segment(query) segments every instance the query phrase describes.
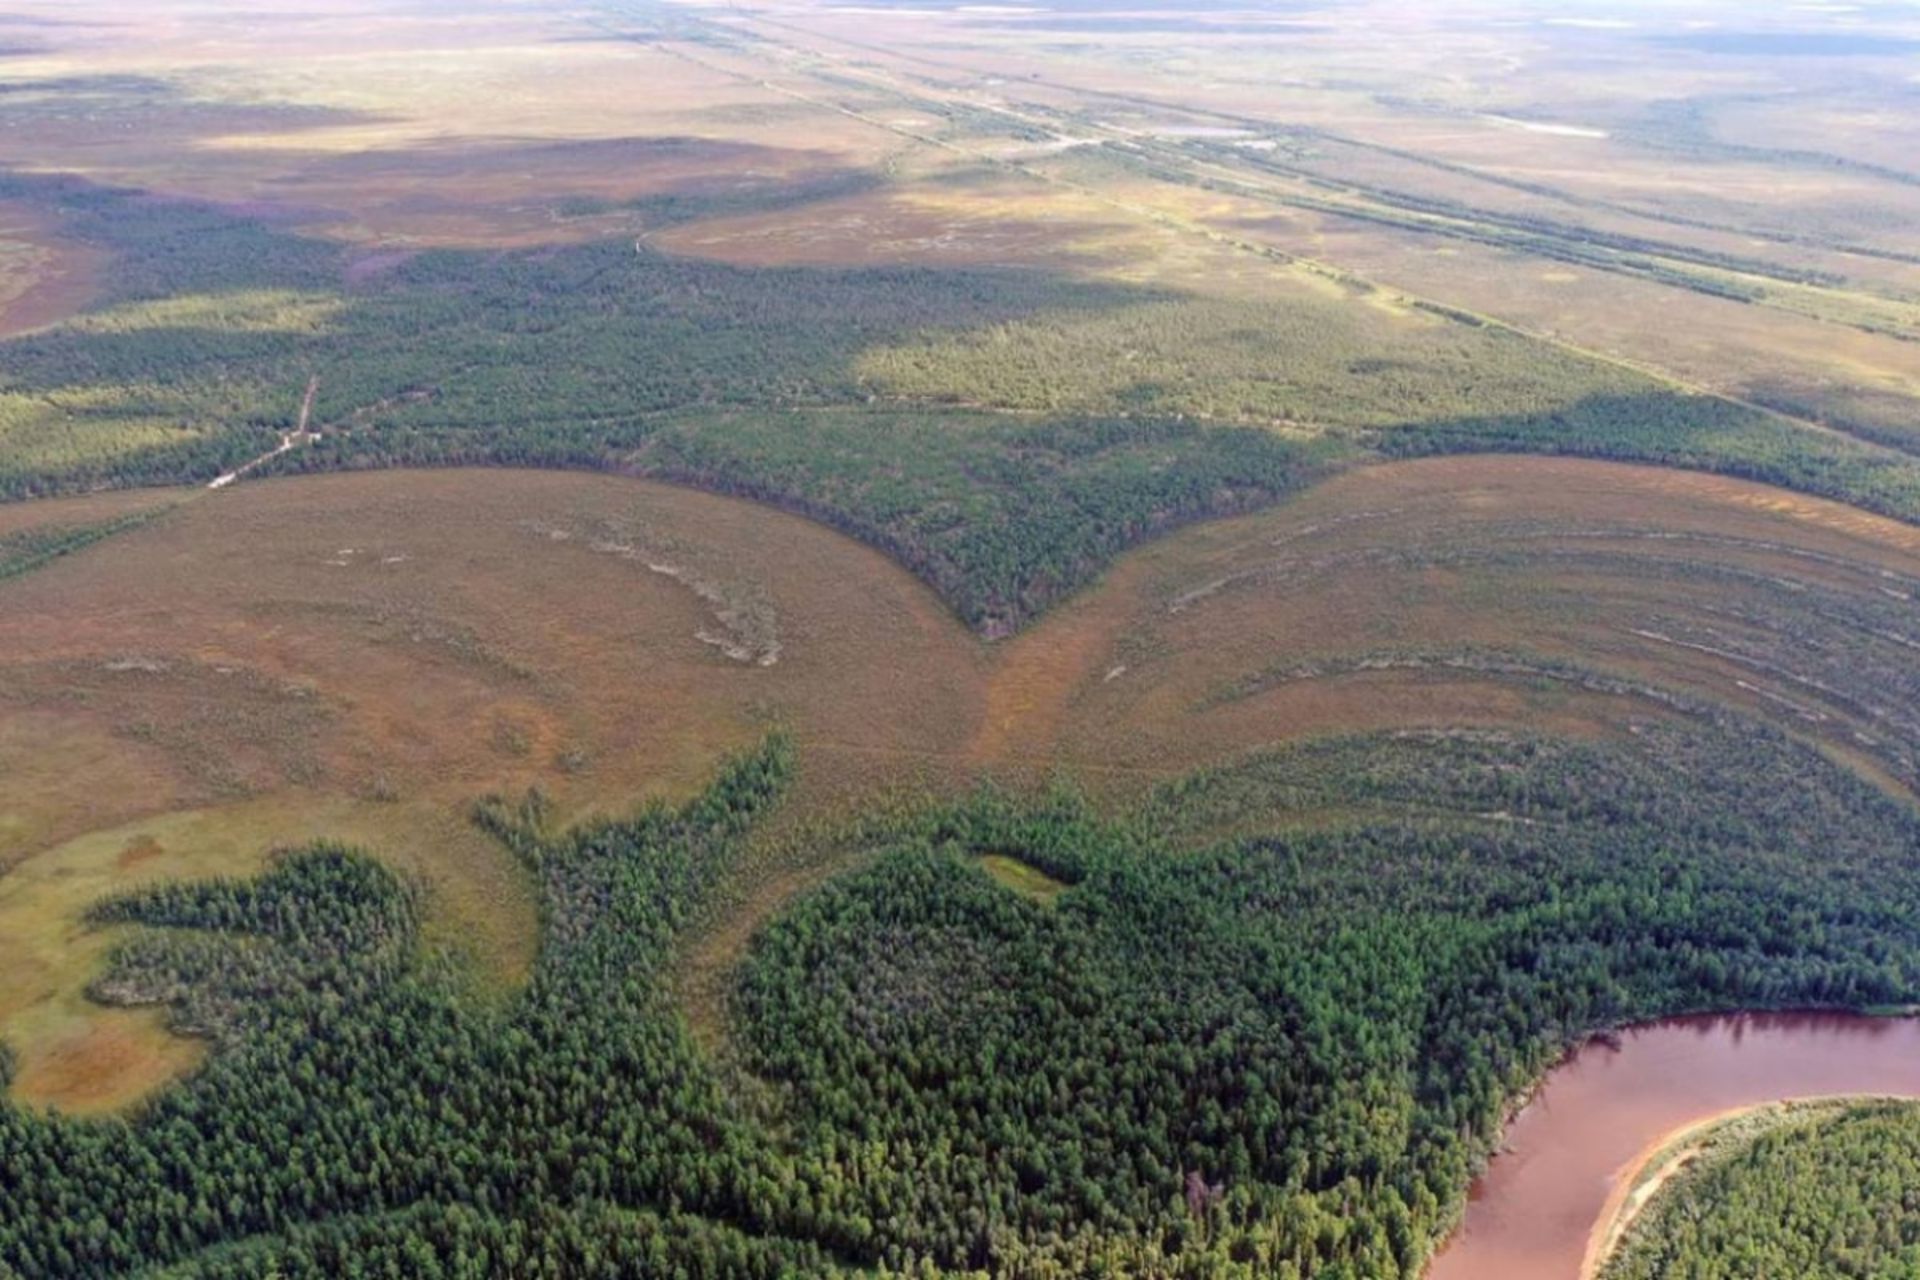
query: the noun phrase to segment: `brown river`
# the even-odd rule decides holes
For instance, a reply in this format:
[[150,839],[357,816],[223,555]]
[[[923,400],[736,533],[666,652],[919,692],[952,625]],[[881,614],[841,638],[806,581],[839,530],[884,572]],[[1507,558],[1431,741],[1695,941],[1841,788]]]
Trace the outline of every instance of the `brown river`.
[[1614,1188],[1681,1129],[1723,1113],[1779,1100],[1847,1094],[1920,1095],[1920,1018],[1877,1019],[1825,1012],[1688,1017],[1652,1023],[1621,1032],[1617,1047],[1596,1041],[1580,1049],[1549,1075],[1540,1091],[1508,1127],[1503,1150],[1473,1187],[1463,1224],[1429,1268],[1426,1280],[1576,1280]]

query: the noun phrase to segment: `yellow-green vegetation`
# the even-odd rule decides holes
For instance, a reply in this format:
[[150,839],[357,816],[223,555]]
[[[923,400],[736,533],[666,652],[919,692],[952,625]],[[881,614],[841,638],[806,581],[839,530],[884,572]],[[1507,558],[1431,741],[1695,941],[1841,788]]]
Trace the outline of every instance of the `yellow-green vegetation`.
[[1398,426],[1470,416],[1531,415],[1570,410],[1584,397],[1645,392],[1646,381],[1500,332],[1481,331],[1418,311],[1396,318],[1303,288],[1264,300],[1194,297],[1124,304],[1085,314],[1046,314],[975,330],[939,333],[866,351],[855,368],[880,390],[893,396],[1054,412],[1179,414],[1325,429]]
[[295,793],[205,809],[174,812],[93,832],[32,855],[0,877],[0,968],[10,976],[0,991],[0,1038],[13,1047],[17,1069],[12,1092],[18,1100],[83,1113],[120,1109],[200,1062],[203,1046],[170,1033],[161,1018],[102,1005],[86,993],[121,934],[89,924],[87,910],[110,893],[159,881],[251,873],[272,850],[298,844],[320,830],[382,852],[382,859],[428,889],[423,941],[454,959],[478,996],[494,1000],[517,988],[533,959],[537,928],[530,897],[518,870],[459,813],[434,804],[370,801]]
[[1009,889],[1043,905],[1052,903],[1068,886],[1029,863],[1007,854],[989,853],[981,856],[981,865],[995,880]]
[[[164,451],[204,440],[214,422],[204,406],[154,389],[93,387],[80,390],[32,394],[0,392],[0,450],[4,450],[5,470],[12,476],[66,473],[89,467],[110,466],[147,451]],[[31,494],[34,488],[23,479],[18,489]]]
[[156,330],[200,329],[224,333],[317,333],[346,305],[339,295],[266,289],[157,298],[110,306],[81,314],[56,326],[59,331],[98,334],[125,334]]
[[1914,1221],[1914,1187],[1920,1184],[1920,1102],[1866,1099],[1782,1104],[1739,1115],[1687,1138],[1684,1150],[1655,1157],[1664,1177],[1598,1272],[1602,1280],[1742,1280],[1756,1276],[1792,1276],[1823,1280],[1898,1276],[1920,1255],[1920,1229]]

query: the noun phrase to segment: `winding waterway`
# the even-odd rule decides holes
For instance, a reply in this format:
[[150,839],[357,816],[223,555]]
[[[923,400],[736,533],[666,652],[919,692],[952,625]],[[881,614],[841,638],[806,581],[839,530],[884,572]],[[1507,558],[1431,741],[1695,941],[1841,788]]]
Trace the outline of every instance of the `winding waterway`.
[[1473,1188],[1462,1226],[1429,1268],[1426,1280],[1578,1280],[1594,1232],[1615,1187],[1679,1130],[1718,1114],[1779,1100],[1849,1094],[1920,1096],[1920,1018],[1878,1019],[1827,1012],[1688,1017],[1647,1024],[1621,1033],[1616,1044],[1591,1041],[1550,1074],[1535,1098],[1513,1119],[1502,1150]]

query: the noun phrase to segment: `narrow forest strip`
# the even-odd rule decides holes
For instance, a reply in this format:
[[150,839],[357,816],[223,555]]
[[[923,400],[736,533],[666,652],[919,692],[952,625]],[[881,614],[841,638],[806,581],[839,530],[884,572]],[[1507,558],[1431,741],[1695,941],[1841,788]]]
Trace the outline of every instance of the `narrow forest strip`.
[[164,502],[150,509],[98,522],[81,524],[61,524],[44,527],[31,527],[8,534],[0,534],[0,581],[28,573],[107,538],[136,529],[164,515],[174,504]]

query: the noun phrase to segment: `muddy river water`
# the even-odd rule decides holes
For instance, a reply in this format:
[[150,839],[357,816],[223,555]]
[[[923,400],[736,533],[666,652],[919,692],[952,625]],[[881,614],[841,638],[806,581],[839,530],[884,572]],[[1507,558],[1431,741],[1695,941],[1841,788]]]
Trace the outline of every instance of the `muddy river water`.
[[1842,1094],[1884,1094],[1920,1097],[1920,1018],[1878,1019],[1824,1012],[1691,1017],[1651,1023],[1624,1031],[1616,1044],[1592,1041],[1555,1069],[1508,1129],[1504,1149],[1473,1188],[1462,1226],[1428,1270],[1427,1280],[1577,1280],[1612,1191],[1677,1131],[1718,1114],[1779,1100]]

